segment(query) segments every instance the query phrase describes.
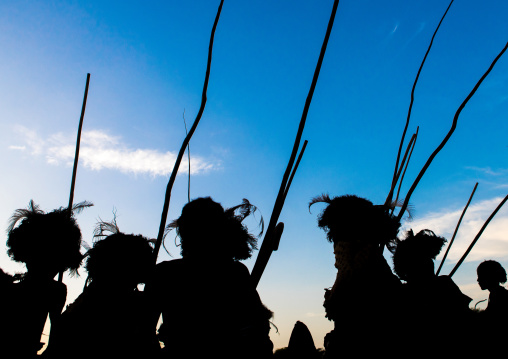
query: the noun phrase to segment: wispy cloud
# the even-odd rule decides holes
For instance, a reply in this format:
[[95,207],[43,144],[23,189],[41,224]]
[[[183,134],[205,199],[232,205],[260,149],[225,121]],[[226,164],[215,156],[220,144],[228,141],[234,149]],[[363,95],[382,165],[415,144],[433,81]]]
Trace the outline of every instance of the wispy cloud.
[[[177,154],[173,152],[163,152],[152,149],[134,149],[127,146],[119,136],[111,136],[101,130],[83,131],[81,140],[80,153],[80,164],[87,168],[94,170],[110,169],[119,171],[124,173],[147,174],[154,176],[165,176],[169,174],[176,160]],[[62,133],[57,133],[44,140],[34,131],[22,126],[16,126],[16,132],[22,135],[23,145],[12,145],[8,147],[12,150],[16,150],[25,152],[35,156],[44,156],[48,164],[56,165],[72,165],[75,151],[74,135],[66,135]],[[191,156],[191,174],[199,174],[217,168],[219,164],[197,156]],[[187,173],[189,168],[186,155],[180,166],[180,173]]]
[[481,167],[471,166],[467,166],[466,169],[472,170],[478,172],[480,172],[486,175],[495,176],[499,176],[508,174],[508,169],[502,169],[494,170],[489,167]]
[[392,31],[391,30],[391,34],[393,34],[397,31],[399,24],[398,22],[397,22],[394,27]]
[[[466,259],[466,261],[479,261],[487,259],[499,259],[508,257],[508,207],[506,204],[496,215],[484,232],[471,252]],[[502,197],[498,197],[470,205],[462,222],[447,259],[452,262],[457,262],[464,253],[489,216],[501,201]],[[458,220],[462,212],[463,208],[447,210],[437,212],[429,213],[418,219],[408,223],[405,229],[412,228],[415,232],[424,229],[429,229],[434,231],[437,235],[441,235],[450,240]],[[443,249],[441,256],[445,253]]]

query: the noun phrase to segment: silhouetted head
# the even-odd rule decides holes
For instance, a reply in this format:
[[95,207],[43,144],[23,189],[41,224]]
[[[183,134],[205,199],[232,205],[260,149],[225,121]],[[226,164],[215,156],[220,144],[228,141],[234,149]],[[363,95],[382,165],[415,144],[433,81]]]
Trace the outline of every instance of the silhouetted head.
[[435,235],[433,231],[426,229],[419,232],[415,235],[412,230],[406,231],[406,236],[404,240],[397,240],[396,246],[393,253],[393,260],[394,270],[400,279],[407,281],[427,279],[431,278],[435,275],[434,270],[434,260],[440,252],[447,239]]
[[304,358],[306,359],[317,358],[318,353],[315,346],[312,336],[308,328],[303,322],[297,321],[294,327],[289,340],[288,347],[288,351],[291,358]]
[[481,263],[477,268],[477,278],[479,286],[483,290],[487,289],[489,290],[499,286],[501,284],[506,283],[507,279],[507,275],[505,270],[498,261],[490,260],[486,260]]
[[87,258],[85,267],[88,272],[88,281],[95,284],[119,287],[121,287],[127,290],[133,289],[140,283],[145,283],[151,273],[154,265],[153,260],[151,241],[141,235],[127,234],[118,231],[94,243],[93,247],[87,251],[86,256]]
[[257,239],[249,233],[246,227],[242,222],[248,215],[255,212],[256,208],[244,199],[243,204],[224,210],[222,205],[214,201],[209,197],[195,199],[184,206],[180,217],[169,225],[167,229],[175,228],[181,240],[181,253],[183,257],[218,257],[236,260],[241,260],[249,258],[256,247]]
[[375,205],[368,200],[354,195],[345,195],[331,198],[327,195],[323,195],[313,199],[309,205],[309,209],[312,204],[319,202],[324,202],[328,204],[318,217],[318,226],[327,232],[327,238],[330,242],[345,241],[364,241],[381,245],[386,245],[395,240],[400,226],[399,222],[394,216],[390,215],[387,207]]
[[[75,219],[71,216],[66,208],[62,208],[46,213],[31,201],[27,209],[19,209],[12,215],[8,229],[7,253],[15,261],[25,263],[28,273],[40,275],[53,278],[59,272],[69,269],[75,273],[79,267],[83,257],[80,251],[81,243],[81,233]],[[15,226],[20,220],[20,225]]]

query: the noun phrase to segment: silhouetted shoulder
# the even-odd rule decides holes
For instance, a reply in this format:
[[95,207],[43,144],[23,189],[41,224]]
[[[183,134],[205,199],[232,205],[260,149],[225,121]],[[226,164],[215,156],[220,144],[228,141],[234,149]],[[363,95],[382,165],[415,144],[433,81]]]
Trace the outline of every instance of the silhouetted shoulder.
[[465,309],[469,309],[469,304],[473,299],[463,293],[457,285],[450,277],[446,275],[436,277],[436,292],[441,293],[450,305]]
[[187,282],[193,278],[201,277],[201,278],[217,276],[218,275],[225,275],[226,277],[239,279],[246,284],[252,284],[249,270],[243,263],[236,261],[223,261],[211,262],[204,261],[197,259],[186,259],[182,258],[163,262],[156,264],[156,282],[163,282],[167,281],[178,282]]
[[[34,307],[46,308],[47,312],[56,312],[60,313],[65,303],[67,294],[67,288],[65,284],[52,280],[42,282],[31,280],[27,278],[18,283],[15,283],[13,287],[16,304],[19,305]],[[37,297],[37,302],[33,304],[33,302]],[[20,310],[24,310],[21,307]]]
[[185,268],[185,263],[182,258],[178,259],[177,259],[166,261],[161,262],[156,265],[156,275],[163,273]]
[[489,317],[505,320],[508,318],[508,290],[505,288],[500,286],[494,290],[490,292],[488,305],[485,312]]

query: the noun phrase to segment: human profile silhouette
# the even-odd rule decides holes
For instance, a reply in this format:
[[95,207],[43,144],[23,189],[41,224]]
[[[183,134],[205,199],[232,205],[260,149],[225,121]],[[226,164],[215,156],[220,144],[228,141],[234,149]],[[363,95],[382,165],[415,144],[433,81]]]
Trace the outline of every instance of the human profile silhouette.
[[337,275],[332,289],[326,289],[324,305],[327,319],[334,321],[334,330],[326,335],[324,344],[327,358],[362,356],[374,355],[388,339],[393,328],[393,311],[387,310],[392,304],[400,287],[400,281],[392,272],[383,255],[383,249],[395,240],[400,224],[398,220],[390,214],[388,207],[375,205],[369,200],[353,195],[346,195],[334,197],[323,195],[313,199],[308,206],[321,202],[326,203],[327,207],[318,215],[318,226],[326,232],[327,240],[333,243]]
[[[412,229],[407,231],[404,239],[398,239],[393,250],[393,264],[395,272],[404,282],[399,300],[402,314],[400,326],[404,329],[400,331],[399,339],[406,353],[416,346],[421,346],[421,353],[427,355],[458,355],[464,349],[454,344],[465,338],[472,326],[472,313],[468,306],[472,299],[464,294],[448,275],[436,276],[434,268],[434,261],[440,252],[446,241],[444,237],[437,236],[432,230],[424,229],[415,234]],[[447,323],[447,341],[436,340],[435,328],[437,322]]]
[[315,359],[320,358],[321,354],[316,348],[314,342],[313,338],[307,326],[301,321],[297,321],[295,324],[290,337],[287,350],[287,358],[294,359]]
[[[42,347],[41,336],[48,314],[51,324],[50,341],[59,324],[60,315],[66,300],[67,290],[65,284],[59,282],[54,279],[58,273],[68,270],[75,274],[80,266],[83,256],[80,251],[81,243],[81,233],[73,214],[63,207],[50,212],[46,213],[31,200],[27,209],[17,209],[11,217],[9,226],[7,230],[7,253],[15,261],[24,263],[27,269],[25,273],[14,276],[13,281],[6,293],[2,293],[4,304],[2,308],[2,320],[0,337],[2,341],[1,347],[4,357],[21,358],[33,358]],[[74,205],[73,210],[78,211],[91,205],[88,201]]]
[[195,199],[184,206],[180,217],[169,225],[169,229],[175,229],[181,241],[181,250],[182,258],[159,263],[156,267],[155,279],[146,289],[153,299],[154,314],[153,319],[154,326],[162,312],[163,323],[159,331],[159,338],[164,344],[164,357],[178,358],[199,357],[244,358],[264,358],[272,356],[273,345],[269,338],[271,312],[263,305],[253,284],[247,267],[239,261],[249,258],[256,247],[256,237],[250,234],[242,221],[257,209],[246,200],[241,205],[226,209],[209,197]]
[[[138,284],[147,282],[154,272],[152,241],[140,235],[126,234],[120,231],[115,220],[111,222],[100,222],[95,229],[95,242],[85,255],[86,260],[85,267],[88,274],[84,290],[73,303],[68,306],[62,315],[59,331],[55,335],[56,339],[49,347],[50,358],[68,358],[87,359],[95,357],[109,357],[113,358],[134,357],[153,358],[160,349],[154,329],[150,322],[150,302],[144,292],[138,290]],[[83,343],[83,338],[88,336],[93,332],[93,339]]]
[[485,310],[485,314],[492,318],[498,318],[495,320],[503,320],[508,318],[508,290],[500,284],[506,283],[507,279],[507,275],[505,270],[499,262],[492,260],[485,260],[477,268],[477,280],[479,285],[482,290],[489,290],[489,296],[488,305]]

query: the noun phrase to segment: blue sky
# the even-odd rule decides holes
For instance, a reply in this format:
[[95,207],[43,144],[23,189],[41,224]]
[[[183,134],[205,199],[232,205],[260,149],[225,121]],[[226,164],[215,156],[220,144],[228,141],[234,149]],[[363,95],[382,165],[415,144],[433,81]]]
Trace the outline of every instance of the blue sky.
[[[3,169],[0,218],[6,229],[9,216],[17,208],[25,208],[32,197],[46,211],[67,204],[75,140],[87,72],[92,73],[74,201],[89,200],[96,205],[78,216],[84,239],[91,244],[93,228],[99,218],[110,220],[115,210],[121,230],[156,238],[168,176],[185,134],[183,112],[189,126],[199,110],[210,31],[219,1],[206,0],[181,2],[17,1],[0,3],[0,165]],[[275,347],[286,346],[296,319],[307,323],[318,347],[331,327],[322,308],[324,288],[332,286],[335,276],[333,250],[315,223],[320,207],[306,208],[311,198],[326,192],[331,195],[356,194],[381,204],[386,198],[409,103],[414,78],[434,30],[449,2],[440,0],[342,1],[339,7],[302,139],[310,141],[280,216],[286,227],[279,250],[273,255],[258,288],[264,303],[274,311],[279,334],[271,332]],[[191,142],[191,198],[209,195],[226,206],[233,206],[248,198],[268,220],[292,147],[332,6],[333,1],[225,1],[216,34],[207,103],[202,120]],[[416,219],[403,224],[405,228],[427,228],[449,238],[476,181],[480,184],[442,273],[449,272],[492,210],[508,192],[508,124],[508,58],[503,57],[460,115],[457,130],[428,170],[411,199]],[[454,2],[437,35],[417,86],[409,133],[421,128],[402,192],[406,191],[426,160],[450,128],[455,111],[508,40],[508,3],[495,0]],[[488,296],[477,287],[475,269],[483,259],[497,259],[508,269],[508,208],[501,209],[454,279],[475,302]],[[168,219],[175,219],[188,199],[185,160],[173,191]],[[85,275],[66,279],[71,301],[79,294]],[[0,252],[0,266],[10,272],[23,270]],[[175,258],[180,256],[171,236],[166,245]],[[159,260],[171,259],[162,248]],[[254,259],[245,262],[251,269]]]

